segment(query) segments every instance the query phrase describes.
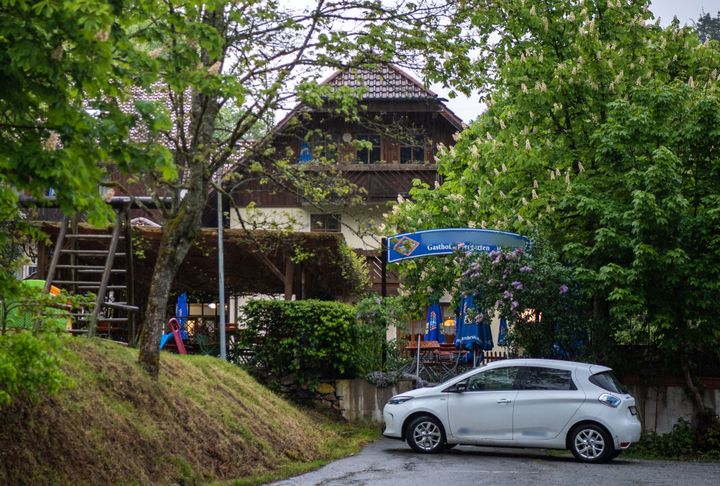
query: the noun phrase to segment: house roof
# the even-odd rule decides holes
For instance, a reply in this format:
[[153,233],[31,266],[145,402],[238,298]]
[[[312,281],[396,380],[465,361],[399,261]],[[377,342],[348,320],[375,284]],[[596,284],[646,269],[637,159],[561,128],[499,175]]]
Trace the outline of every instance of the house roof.
[[[338,70],[321,83],[337,87],[346,86],[352,88],[365,88],[361,100],[368,101],[422,101],[431,102],[440,108],[438,112],[453,126],[459,131],[466,126],[462,119],[449,109],[444,103],[445,99],[441,98],[405,71],[391,63],[387,63],[378,67],[349,70]],[[272,130],[276,133],[280,131],[300,112],[309,108],[303,104],[299,102]]]
[[337,71],[322,83],[337,87],[344,86],[352,88],[365,88],[362,99],[367,100],[398,100],[439,99],[438,95],[428,89],[410,75],[393,64],[384,64],[378,68],[364,68],[348,71]]

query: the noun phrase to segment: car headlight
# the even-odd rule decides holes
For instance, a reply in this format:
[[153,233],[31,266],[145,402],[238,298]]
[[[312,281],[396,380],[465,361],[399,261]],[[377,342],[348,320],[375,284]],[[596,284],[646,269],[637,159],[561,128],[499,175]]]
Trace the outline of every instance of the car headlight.
[[613,408],[617,408],[621,403],[620,399],[612,395],[608,394],[602,394],[598,399],[600,402],[604,404]]
[[407,401],[412,399],[414,397],[408,396],[396,396],[391,398],[388,402],[388,404],[397,405],[397,404],[401,404]]

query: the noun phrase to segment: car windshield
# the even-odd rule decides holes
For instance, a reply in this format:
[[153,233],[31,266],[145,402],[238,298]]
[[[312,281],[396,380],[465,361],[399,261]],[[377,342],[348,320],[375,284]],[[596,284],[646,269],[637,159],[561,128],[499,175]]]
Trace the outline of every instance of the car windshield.
[[628,392],[625,389],[619,381],[614,375],[611,371],[606,371],[590,376],[589,381],[594,384],[606,390],[611,392],[624,394]]

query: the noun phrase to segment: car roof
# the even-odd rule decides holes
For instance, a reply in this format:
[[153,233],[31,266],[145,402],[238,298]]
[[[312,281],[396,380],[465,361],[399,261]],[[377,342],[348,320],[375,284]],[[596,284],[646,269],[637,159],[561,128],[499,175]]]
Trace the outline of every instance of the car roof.
[[490,368],[508,366],[526,366],[551,367],[565,369],[577,369],[579,368],[588,370],[593,374],[605,371],[609,371],[612,369],[605,366],[595,364],[551,359],[541,359],[521,358],[519,359],[509,359],[494,361],[486,365],[485,368]]

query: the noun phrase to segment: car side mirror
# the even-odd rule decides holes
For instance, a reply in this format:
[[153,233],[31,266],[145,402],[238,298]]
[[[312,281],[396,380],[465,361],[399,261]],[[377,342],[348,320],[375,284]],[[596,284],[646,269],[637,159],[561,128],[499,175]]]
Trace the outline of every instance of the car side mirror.
[[457,383],[454,388],[454,391],[460,393],[465,392],[467,389],[467,383],[465,382],[459,382],[461,383]]

